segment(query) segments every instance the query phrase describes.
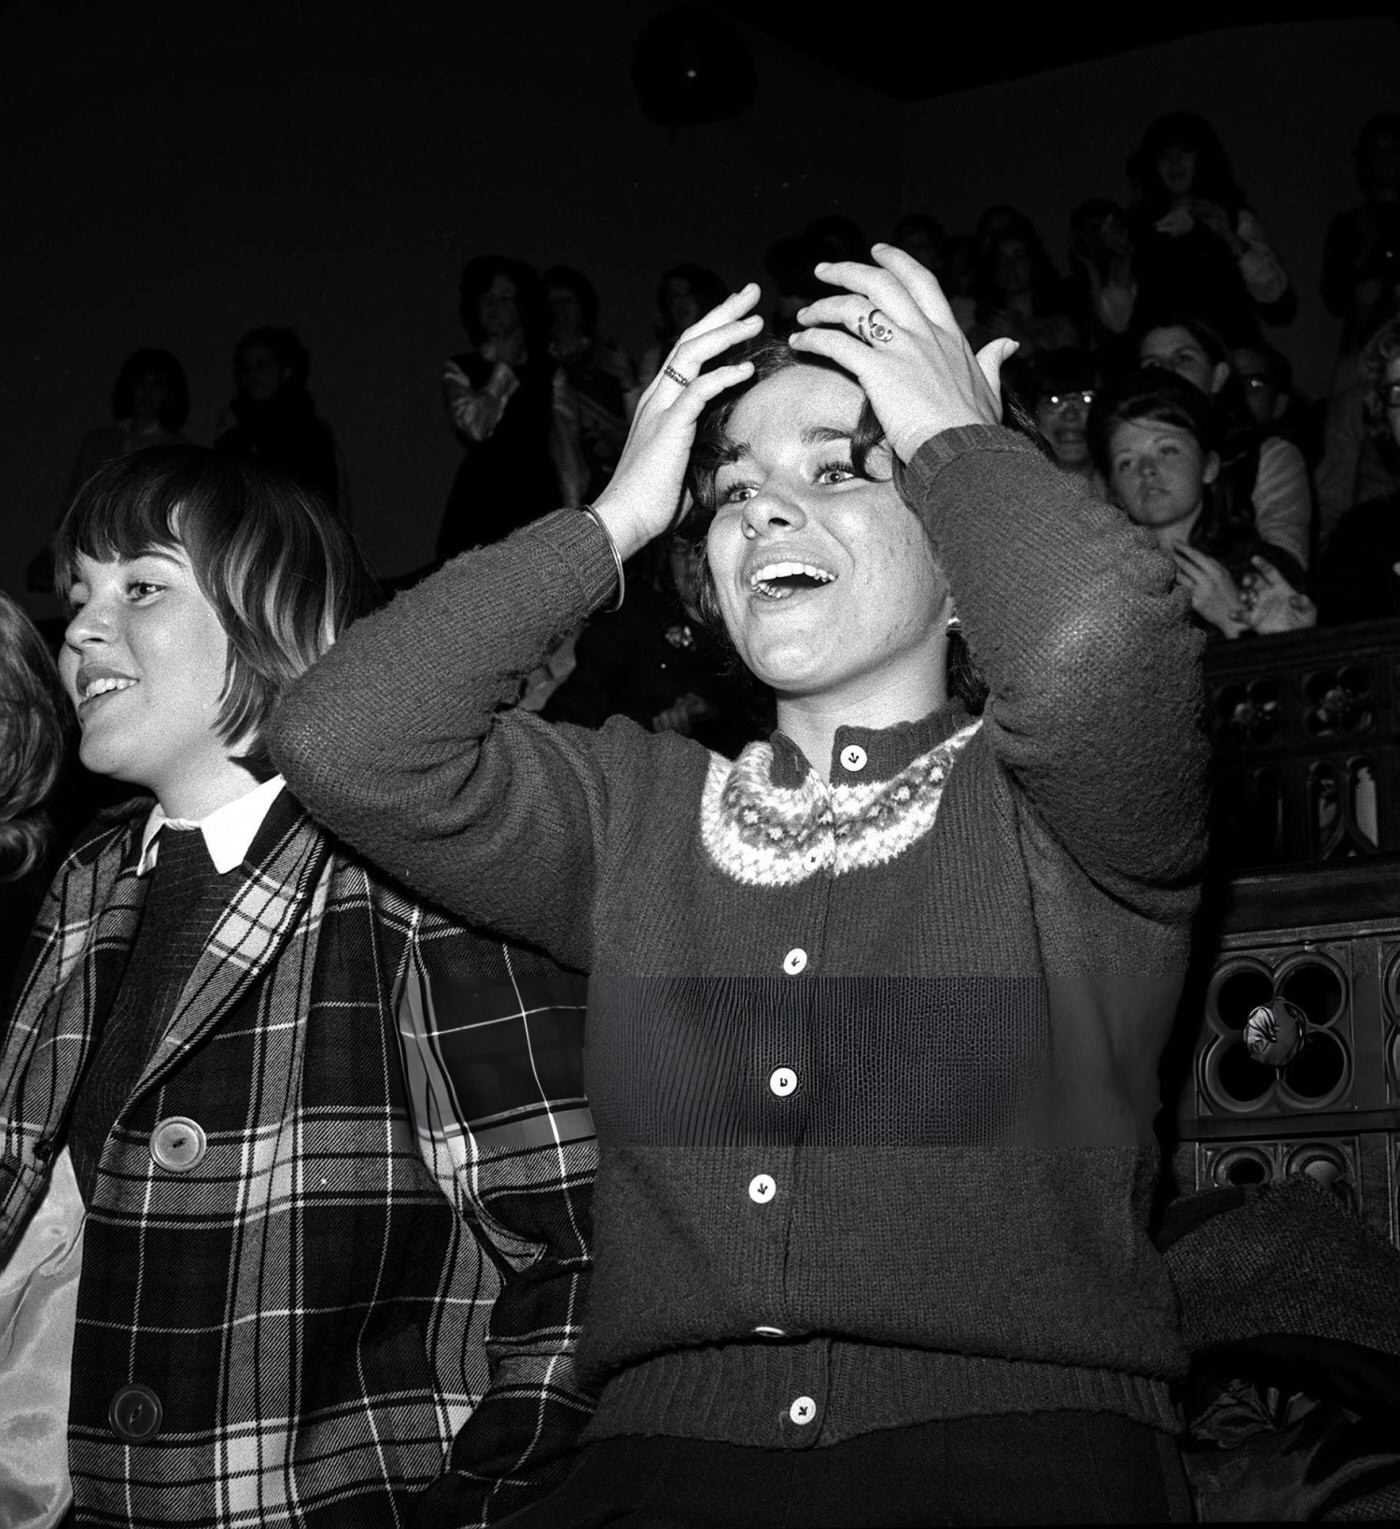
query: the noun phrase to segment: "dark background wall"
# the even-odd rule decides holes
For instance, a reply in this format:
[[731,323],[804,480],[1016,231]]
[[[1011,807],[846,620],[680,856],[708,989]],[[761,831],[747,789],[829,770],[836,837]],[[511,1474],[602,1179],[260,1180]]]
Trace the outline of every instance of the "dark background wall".
[[[1325,219],[1354,198],[1348,149],[1365,114],[1398,103],[1400,30],[1390,21],[1293,24],[1215,35],[906,106],[744,26],[758,81],[754,104],[732,121],[673,130],[647,120],[636,101],[629,69],[637,31],[664,7],[660,0],[618,0],[590,5],[234,0],[219,7],[149,0],[136,10],[90,0],[12,0],[0,6],[0,131],[8,148],[0,185],[5,281],[0,316],[0,587],[21,595],[24,567],[56,515],[81,434],[107,419],[111,383],[123,356],[140,344],[174,349],[191,375],[193,439],[208,441],[230,395],[229,356],[240,332],[264,322],[296,326],[313,353],[312,390],[343,443],[358,532],[383,572],[403,572],[426,560],[457,455],[438,400],[439,362],[462,343],[455,316],[455,279],[466,255],[496,248],[585,268],[602,291],[605,327],[636,353],[648,342],[656,275],[680,258],[711,264],[734,284],[759,273],[764,246],[822,213],[843,209],[879,237],[905,207],[926,207],[956,231],[992,200],[1023,204],[1062,259],[1066,212],[1086,194],[1125,194],[1121,163],[1150,115],[1174,105],[1197,107],[1214,119],[1298,283],[1304,311],[1283,340],[1312,388],[1324,385],[1333,332],[1315,293]],[[39,616],[57,607],[28,596]]]
[[837,206],[881,229],[899,202],[898,105],[749,32],[761,101],[740,120],[673,131],[644,117],[629,78],[632,46],[654,3],[553,5],[315,0],[292,4],[150,0],[138,9],[66,0],[21,0],[0,10],[6,290],[0,408],[0,585],[14,593],[59,504],[82,432],[106,421],[114,374],[128,351],[144,343],[173,349],[191,375],[193,438],[207,442],[230,395],[230,354],[240,333],[260,323],[293,324],[313,353],[311,387],[346,455],[357,530],[384,572],[408,570],[427,558],[458,454],[443,415],[438,379],[442,358],[464,344],[456,316],[456,278],[467,255],[504,247],[542,265],[564,260],[589,271],[602,293],[605,324],[635,351],[648,342],[656,276],[687,257],[713,266],[736,286],[753,274],[767,242]]

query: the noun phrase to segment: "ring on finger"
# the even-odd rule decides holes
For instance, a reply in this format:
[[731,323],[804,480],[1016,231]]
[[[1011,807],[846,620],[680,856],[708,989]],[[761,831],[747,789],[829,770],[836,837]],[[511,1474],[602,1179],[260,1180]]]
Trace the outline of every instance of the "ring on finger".
[[693,380],[685,375],[668,363],[663,367],[663,374],[683,388],[688,387]]
[[857,330],[859,338],[869,345],[890,343],[895,335],[895,328],[886,315],[880,309],[873,307],[857,319]]

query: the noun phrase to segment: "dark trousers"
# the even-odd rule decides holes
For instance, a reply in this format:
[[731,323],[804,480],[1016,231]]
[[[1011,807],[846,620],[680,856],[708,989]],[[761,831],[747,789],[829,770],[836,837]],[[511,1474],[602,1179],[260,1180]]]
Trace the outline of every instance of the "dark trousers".
[[587,1444],[568,1479],[541,1502],[503,1522],[512,1529],[598,1529],[605,1525],[635,1529],[900,1529],[904,1526],[1190,1522],[1192,1510],[1174,1440],[1154,1429],[1108,1413],[1061,1412],[962,1419],[870,1433],[827,1447],[784,1452],[690,1439],[630,1436]]

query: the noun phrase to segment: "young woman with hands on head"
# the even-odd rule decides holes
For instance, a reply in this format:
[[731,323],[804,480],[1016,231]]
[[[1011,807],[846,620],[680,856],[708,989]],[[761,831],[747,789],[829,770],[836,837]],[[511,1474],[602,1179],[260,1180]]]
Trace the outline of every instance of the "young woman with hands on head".
[[[757,287],[745,286],[684,333],[642,398],[615,477],[588,513],[565,509],[453,562],[351,632],[287,694],[274,725],[274,756],[305,800],[353,844],[426,896],[590,972],[586,1081],[600,1141],[594,1278],[584,1318],[580,1360],[601,1401],[572,1474],[519,1525],[1146,1521],[1187,1517],[1169,1385],[1187,1366],[1173,1296],[1146,1227],[1156,1174],[1157,1065],[1181,986],[1203,845],[1198,643],[1170,561],[1117,511],[1090,498],[999,419],[1000,343],[973,357],[933,276],[897,249],[876,245],[873,262],[817,266],[833,293],[808,305],[791,340],[757,340]],[[616,718],[594,732],[500,708],[555,637],[621,593],[621,564],[676,515],[685,490],[711,515],[705,596],[745,665],[774,692],[778,730],[731,760]],[[985,710],[971,715],[950,658],[955,620],[982,674]]]

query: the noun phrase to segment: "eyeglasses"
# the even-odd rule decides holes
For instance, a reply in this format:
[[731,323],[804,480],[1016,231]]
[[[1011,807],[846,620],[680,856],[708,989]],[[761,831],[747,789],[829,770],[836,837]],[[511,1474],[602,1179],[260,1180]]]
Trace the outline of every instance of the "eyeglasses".
[[1072,407],[1079,406],[1087,409],[1092,406],[1095,396],[1095,390],[1078,391],[1046,395],[1042,397],[1041,403],[1053,412],[1062,412]]
[[1389,409],[1400,408],[1400,381],[1387,382],[1381,386],[1381,396],[1384,406]]

